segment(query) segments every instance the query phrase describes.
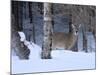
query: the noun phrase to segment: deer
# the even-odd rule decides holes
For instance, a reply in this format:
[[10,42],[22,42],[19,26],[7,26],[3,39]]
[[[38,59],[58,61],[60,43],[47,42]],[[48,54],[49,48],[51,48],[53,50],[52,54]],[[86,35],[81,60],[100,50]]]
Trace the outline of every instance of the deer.
[[67,33],[61,32],[54,32],[52,35],[52,50],[59,50],[60,48],[60,50],[64,49],[67,50],[71,50],[73,48],[77,41],[78,37],[78,32],[80,28],[81,25],[77,25],[79,26],[72,24],[71,27],[72,27],[72,31]]

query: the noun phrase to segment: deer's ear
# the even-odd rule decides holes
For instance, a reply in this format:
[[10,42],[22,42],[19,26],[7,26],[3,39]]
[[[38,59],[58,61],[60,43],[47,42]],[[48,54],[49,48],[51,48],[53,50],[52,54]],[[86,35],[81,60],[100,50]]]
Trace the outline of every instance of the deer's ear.
[[75,28],[74,24],[71,24],[72,28]]
[[79,24],[78,28],[82,27],[81,26],[81,24]]

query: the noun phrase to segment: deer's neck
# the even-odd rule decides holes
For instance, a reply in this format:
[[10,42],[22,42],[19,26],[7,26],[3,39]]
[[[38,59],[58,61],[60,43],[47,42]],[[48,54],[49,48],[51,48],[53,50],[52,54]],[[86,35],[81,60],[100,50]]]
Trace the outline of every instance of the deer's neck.
[[77,34],[73,32],[69,32],[69,39],[73,42],[75,42],[77,39],[78,35]]

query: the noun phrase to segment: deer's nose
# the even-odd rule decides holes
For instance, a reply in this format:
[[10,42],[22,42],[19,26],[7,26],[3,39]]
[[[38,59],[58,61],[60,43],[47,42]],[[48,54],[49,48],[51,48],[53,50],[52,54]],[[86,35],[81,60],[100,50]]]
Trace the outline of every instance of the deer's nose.
[[75,32],[78,33],[78,31]]

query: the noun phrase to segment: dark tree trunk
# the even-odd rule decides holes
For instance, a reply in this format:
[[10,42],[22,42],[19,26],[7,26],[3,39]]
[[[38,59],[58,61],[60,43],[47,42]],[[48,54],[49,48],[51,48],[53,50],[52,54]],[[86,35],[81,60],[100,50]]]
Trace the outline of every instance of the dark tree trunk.
[[21,31],[23,29],[22,24],[22,11],[23,7],[22,9],[23,4],[24,3],[20,2],[18,4],[18,20],[19,24],[18,24]]
[[30,23],[33,23],[32,16],[33,18],[32,13],[32,4],[33,3],[29,2],[29,13]]
[[43,4],[39,3],[37,4],[38,6],[38,13],[39,11],[40,15],[43,15],[43,10],[42,10],[43,8]]
[[34,20],[33,22],[34,18],[34,15],[31,13],[33,12],[32,7],[33,7],[31,2],[29,2],[29,14],[30,22],[33,26],[32,33],[32,42],[33,40],[35,44],[36,43],[35,38],[35,31]]
[[72,13],[70,11],[69,18],[69,32],[72,32],[72,26],[71,28],[72,20]]
[[15,24],[14,25],[16,26],[16,30],[19,31],[21,31],[22,28],[20,28],[19,21],[19,2],[15,1],[12,1],[12,13],[14,14],[15,20]]
[[83,51],[84,49],[86,53],[87,51],[87,43],[86,32],[86,28],[84,24],[82,28],[83,36]]

